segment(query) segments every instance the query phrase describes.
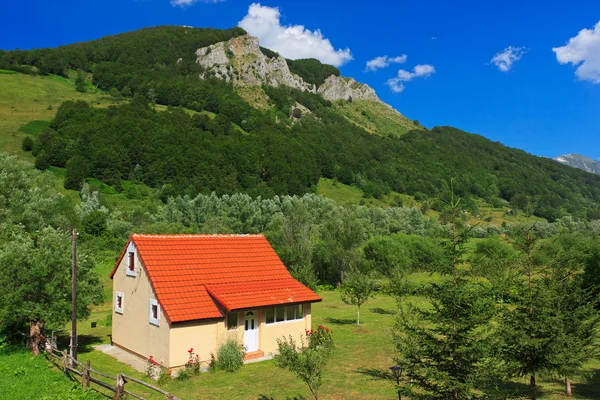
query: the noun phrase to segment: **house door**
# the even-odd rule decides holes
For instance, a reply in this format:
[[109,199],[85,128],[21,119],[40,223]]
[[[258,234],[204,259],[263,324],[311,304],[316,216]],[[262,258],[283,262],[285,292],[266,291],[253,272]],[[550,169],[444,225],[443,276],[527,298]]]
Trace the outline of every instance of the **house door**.
[[249,352],[258,351],[258,329],[256,317],[256,313],[250,311],[245,314],[244,335],[244,346],[246,347],[246,351]]

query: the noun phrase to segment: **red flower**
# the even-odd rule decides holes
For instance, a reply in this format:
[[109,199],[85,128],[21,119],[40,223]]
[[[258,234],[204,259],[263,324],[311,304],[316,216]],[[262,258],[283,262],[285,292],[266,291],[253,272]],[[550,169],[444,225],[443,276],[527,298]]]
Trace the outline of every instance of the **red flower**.
[[190,348],[188,351],[188,353],[192,353],[193,352],[193,348]]
[[330,329],[328,328],[326,328],[326,330],[328,333]]

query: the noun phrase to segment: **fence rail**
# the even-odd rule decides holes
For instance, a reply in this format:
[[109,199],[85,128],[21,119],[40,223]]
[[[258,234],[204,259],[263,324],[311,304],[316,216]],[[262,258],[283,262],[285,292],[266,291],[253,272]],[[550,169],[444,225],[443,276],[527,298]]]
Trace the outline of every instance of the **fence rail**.
[[[170,400],[179,400],[178,398],[166,391],[153,385],[133,377],[123,374],[119,374],[116,376],[109,375],[91,368],[89,359],[85,364],[73,358],[64,350],[60,351],[52,341],[46,340],[46,345],[45,350],[48,354],[54,363],[54,359],[61,361],[56,364],[62,369],[65,374],[72,373],[80,376],[83,390],[89,387],[91,382],[115,393],[113,400],[121,400],[124,394],[141,400],[145,400],[145,398],[129,391],[125,389],[125,383],[132,382],[138,384],[155,391],[165,396]],[[115,381],[114,386],[90,375],[93,374]]]

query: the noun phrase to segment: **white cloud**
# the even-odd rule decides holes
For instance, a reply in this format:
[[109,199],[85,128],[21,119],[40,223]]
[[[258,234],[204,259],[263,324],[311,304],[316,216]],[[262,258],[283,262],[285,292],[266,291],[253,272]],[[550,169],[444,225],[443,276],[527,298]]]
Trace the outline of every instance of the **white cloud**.
[[520,60],[527,50],[525,47],[517,47],[509,46],[502,51],[497,53],[491,60],[490,63],[494,64],[500,71],[504,72],[508,72],[511,68],[514,63]]
[[384,68],[388,66],[393,63],[405,63],[408,57],[404,54],[396,57],[388,57],[387,55],[383,56],[376,57],[366,62],[366,71],[375,71],[378,69]]
[[565,46],[553,48],[552,51],[556,53],[557,61],[561,64],[571,63],[575,66],[578,66],[575,73],[578,78],[584,80],[588,80],[596,84],[600,84],[600,21],[591,29],[583,29],[574,37],[570,38],[568,42]]
[[175,7],[175,6],[186,7],[194,4],[198,2],[207,3],[213,3],[211,4],[223,2],[226,0],[171,0],[171,5]]
[[320,30],[311,31],[300,25],[281,25],[280,18],[280,9],[273,7],[262,6],[258,3],[254,3],[249,6],[247,15],[237,24],[250,34],[259,38],[261,45],[277,52],[287,58],[293,59],[308,58],[316,58],[322,62],[336,66],[340,66],[353,59],[349,48],[335,50],[330,41],[322,35]]
[[427,77],[435,73],[435,69],[432,65],[426,64],[423,64],[414,66],[413,71],[402,70],[404,69],[399,70],[396,78],[389,79],[386,83],[390,88],[393,93],[401,93],[405,88],[404,82],[408,82],[418,77]]

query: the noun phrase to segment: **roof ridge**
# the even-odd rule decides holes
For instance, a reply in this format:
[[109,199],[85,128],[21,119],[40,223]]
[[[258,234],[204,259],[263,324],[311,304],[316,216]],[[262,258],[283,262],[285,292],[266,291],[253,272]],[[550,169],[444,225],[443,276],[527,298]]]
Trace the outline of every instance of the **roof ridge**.
[[258,233],[260,234],[145,234],[133,233],[131,236],[134,238],[257,238],[261,238],[265,235]]

